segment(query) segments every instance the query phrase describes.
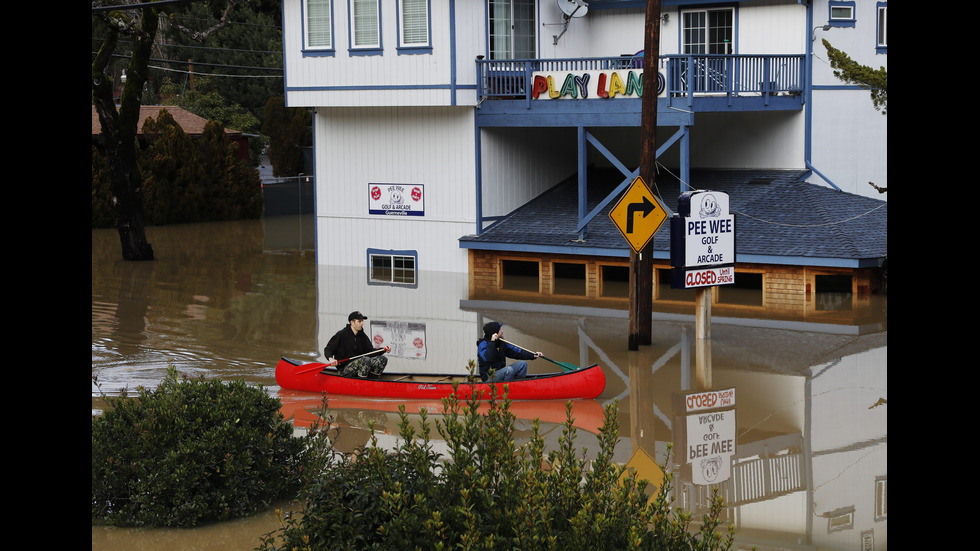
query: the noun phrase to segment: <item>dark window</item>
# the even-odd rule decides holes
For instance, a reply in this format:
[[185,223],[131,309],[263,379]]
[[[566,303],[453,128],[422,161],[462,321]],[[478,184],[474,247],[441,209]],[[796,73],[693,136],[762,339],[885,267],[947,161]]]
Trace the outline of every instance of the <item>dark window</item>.
[[600,266],[601,288],[601,297],[628,298],[629,294],[629,266]]
[[515,290],[522,291],[539,292],[539,263],[535,261],[501,260],[502,274],[502,279],[501,288],[508,290]]
[[586,296],[586,268],[585,264],[568,263],[556,263],[553,264],[554,274],[554,294]]

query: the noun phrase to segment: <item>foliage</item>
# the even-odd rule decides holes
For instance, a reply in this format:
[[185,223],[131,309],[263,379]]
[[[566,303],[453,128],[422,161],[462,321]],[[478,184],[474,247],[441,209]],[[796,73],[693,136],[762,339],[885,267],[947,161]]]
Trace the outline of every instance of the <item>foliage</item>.
[[[213,79],[202,77],[197,80],[195,89],[182,94],[176,104],[193,113],[210,121],[218,121],[226,128],[234,129],[245,134],[256,135],[260,131],[261,123],[257,117],[251,112],[247,111],[239,104],[231,103],[220,95]],[[258,136],[256,138],[249,138],[249,148],[250,162],[253,166],[257,166],[259,162],[259,156],[268,141]]]
[[155,526],[188,527],[245,516],[268,508],[272,501],[295,495],[298,487],[302,440],[293,437],[291,424],[283,420],[280,400],[271,396],[261,387],[252,387],[241,381],[226,383],[216,380],[179,378],[172,365],[166,377],[154,392],[140,386],[138,399],[104,396],[108,406],[103,414],[92,419],[92,522],[124,526]]
[[833,47],[827,40],[823,39],[823,44],[827,51],[831,66],[834,70],[834,76],[846,83],[855,84],[870,90],[871,98],[875,109],[881,111],[882,115],[886,115],[887,105],[887,70],[882,66],[876,70],[858,63],[853,60],[845,53]]
[[301,108],[286,108],[283,96],[276,96],[268,99],[264,107],[264,120],[261,131],[270,138],[269,158],[274,170],[274,176],[293,176],[304,172],[303,149],[312,145],[312,126],[310,110]]
[[[262,190],[257,170],[237,157],[237,146],[226,134],[222,125],[216,121],[208,121],[200,137],[194,139],[187,135],[164,108],[155,120],[148,118],[143,127],[143,135],[149,146],[139,154],[139,164],[143,177],[143,206],[146,223],[152,225],[259,218],[263,208]],[[108,195],[108,188],[99,169],[104,163],[93,150],[93,228],[112,219],[111,200]]]
[[410,423],[402,405],[399,447],[389,453],[378,447],[376,438],[353,454],[343,454],[331,447],[329,440],[337,431],[326,411],[326,400],[321,411],[323,422],[312,426],[301,498],[305,505],[302,514],[280,519],[281,528],[264,536],[259,551],[296,550],[427,549],[573,550],[620,549],[701,550],[730,549],[735,528],[730,527],[726,538],[716,532],[723,504],[717,494],[698,532],[691,529],[692,516],[672,507],[670,473],[651,500],[646,494],[647,481],[637,481],[635,472],[624,473],[624,467],[611,461],[618,437],[617,404],[606,406],[598,456],[591,464],[576,455],[572,405],[569,401],[559,448],[546,454],[538,422],[534,422],[531,440],[519,447],[514,440],[514,417],[506,395],[502,400],[490,399],[485,414],[474,397],[462,402],[454,397],[444,400],[445,418],[434,423],[449,448],[447,458],[433,451],[430,441],[432,426],[423,409],[418,430]]
[[[194,91],[200,91],[204,77],[212,81],[210,90],[226,100],[229,105],[239,106],[246,112],[261,118],[262,108],[267,98],[282,93],[284,83],[282,71],[262,70],[257,68],[281,68],[283,64],[282,51],[282,32],[280,22],[282,7],[280,2],[250,0],[237,7],[234,16],[219,33],[212,33],[200,40],[192,39],[193,33],[204,31],[214,25],[220,13],[201,3],[189,3],[186,9],[171,16],[171,24],[163,32],[169,44],[165,52],[169,59],[192,62],[193,67]],[[189,74],[183,76],[185,93],[190,93]],[[232,124],[222,119],[226,126],[237,130],[250,131]],[[171,68],[187,69],[187,64],[170,64]]]

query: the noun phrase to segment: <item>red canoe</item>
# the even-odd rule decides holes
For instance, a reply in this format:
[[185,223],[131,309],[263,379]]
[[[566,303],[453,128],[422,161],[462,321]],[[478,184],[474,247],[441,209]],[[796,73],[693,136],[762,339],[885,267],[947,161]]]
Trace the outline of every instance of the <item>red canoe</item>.
[[[340,377],[334,370],[321,363],[302,363],[282,357],[277,365],[275,375],[277,384],[284,389],[353,396],[365,396],[381,398],[425,399],[440,399],[453,394],[453,383],[459,383],[455,393],[462,399],[468,399],[475,391],[478,398],[483,399],[489,398],[490,384],[481,382],[473,384],[466,382],[467,375],[384,374],[379,378],[360,378]],[[605,375],[598,364],[571,371],[534,375],[496,385],[498,397],[503,395],[504,385],[509,388],[508,397],[512,400],[591,399],[598,397],[605,388]],[[323,368],[329,369],[326,373],[320,373]]]

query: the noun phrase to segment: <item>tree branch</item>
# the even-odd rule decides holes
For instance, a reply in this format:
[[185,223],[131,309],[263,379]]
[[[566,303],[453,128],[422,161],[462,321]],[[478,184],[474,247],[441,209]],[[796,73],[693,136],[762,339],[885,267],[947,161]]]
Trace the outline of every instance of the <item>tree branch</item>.
[[201,31],[195,31],[177,23],[172,20],[170,22],[173,28],[179,31],[197,42],[203,42],[211,33],[228,25],[228,17],[233,8],[237,5],[238,0],[229,0],[222,15],[218,20],[216,24],[209,28]]

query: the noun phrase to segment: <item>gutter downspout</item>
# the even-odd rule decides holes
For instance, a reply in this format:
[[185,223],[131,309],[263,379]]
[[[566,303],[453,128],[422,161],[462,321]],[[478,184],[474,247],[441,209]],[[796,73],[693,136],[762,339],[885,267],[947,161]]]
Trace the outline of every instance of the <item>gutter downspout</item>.
[[805,95],[805,145],[804,158],[805,168],[816,174],[837,191],[842,190],[812,165],[812,145],[813,79],[813,44],[814,40],[813,9],[813,1],[809,0],[807,4],[807,38],[806,57],[807,79]]

